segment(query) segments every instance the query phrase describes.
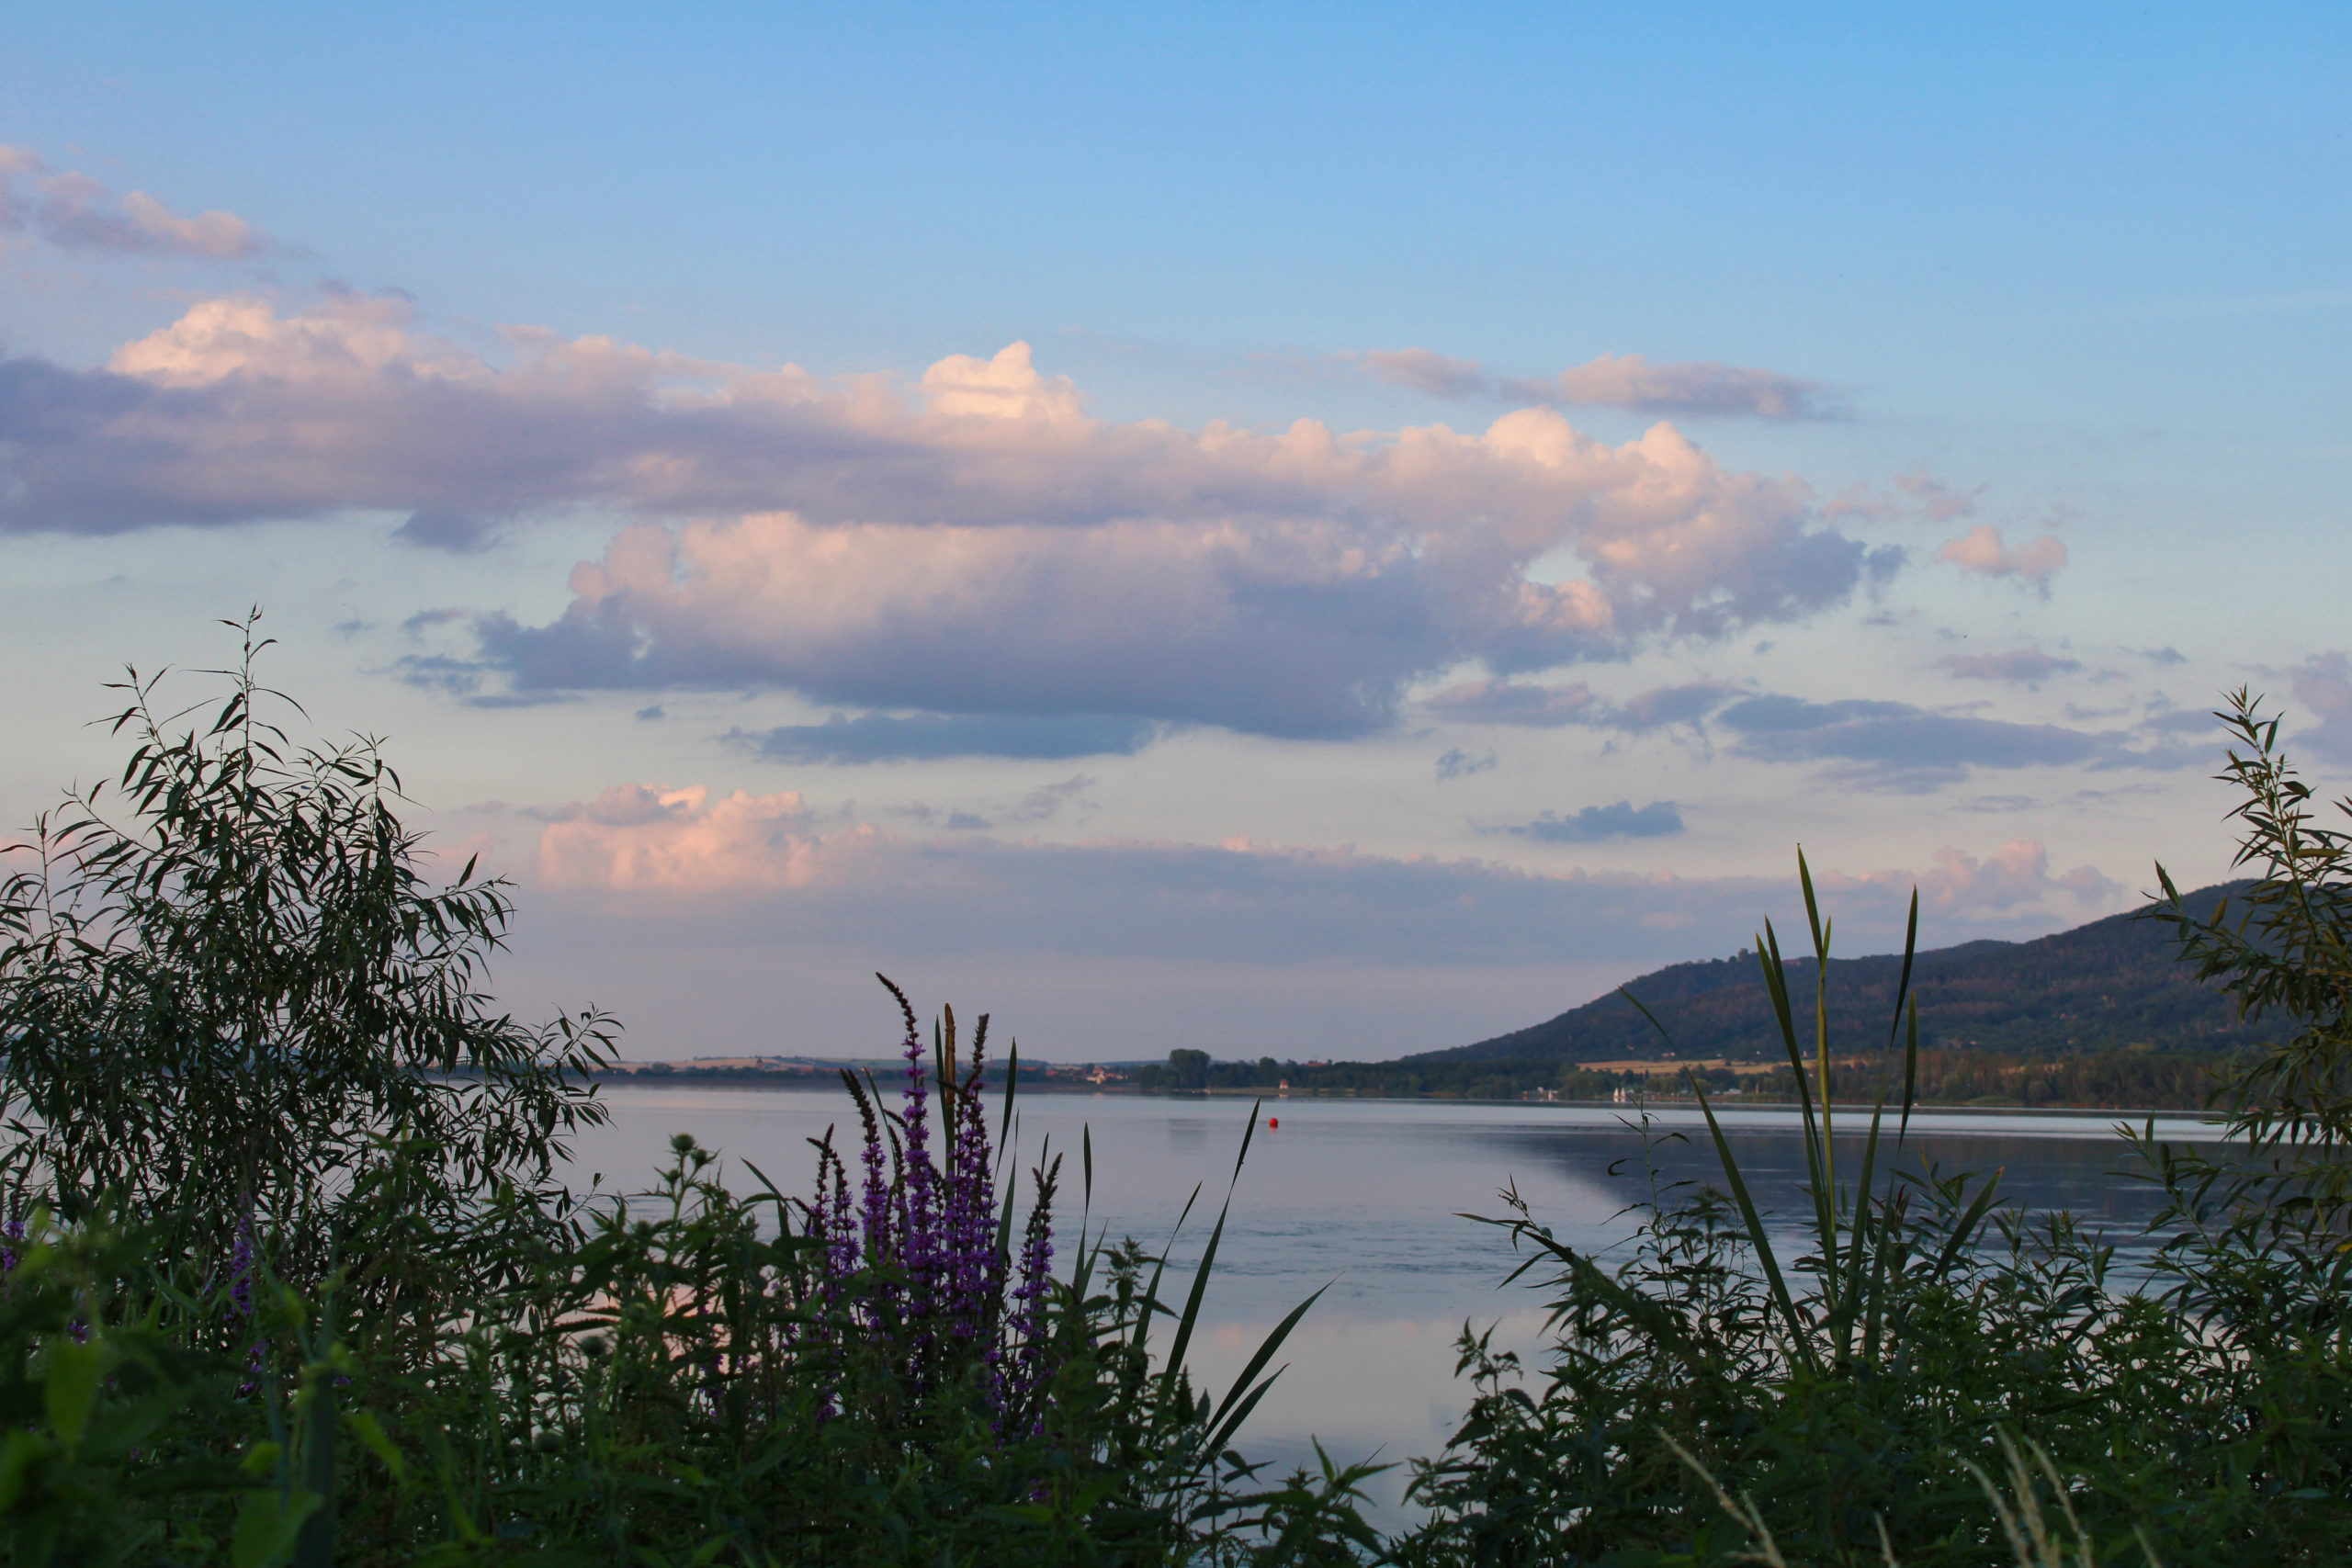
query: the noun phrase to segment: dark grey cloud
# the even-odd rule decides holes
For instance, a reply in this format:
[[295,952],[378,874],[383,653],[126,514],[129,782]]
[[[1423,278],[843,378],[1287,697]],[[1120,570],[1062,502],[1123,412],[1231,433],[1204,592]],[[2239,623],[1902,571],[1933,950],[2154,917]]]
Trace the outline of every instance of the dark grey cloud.
[[1860,700],[1817,703],[1789,696],[1762,695],[1734,703],[1714,716],[1713,723],[1737,735],[1737,754],[1774,763],[1829,762],[1840,777],[1865,787],[1922,792],[1966,778],[1972,770],[2075,765],[2100,768],[2170,768],[2194,764],[2199,753],[2128,731],[2090,731],[1937,713],[1903,703]]
[[1160,727],[1152,720],[1097,714],[1047,715],[929,713],[906,716],[866,714],[853,717],[836,713],[823,724],[781,727],[758,733],[731,732],[727,739],[763,758],[779,761],[839,764],[972,757],[1058,760],[1102,754],[1134,754],[1156,739]]
[[1435,773],[1437,781],[1442,783],[1494,770],[1499,762],[1496,752],[1490,750],[1481,755],[1476,755],[1455,747],[1438,757]]
[[1638,808],[1623,799],[1610,806],[1587,807],[1566,818],[1547,810],[1532,822],[1492,829],[1547,842],[1590,843],[1620,838],[1654,838],[1682,833],[1686,828],[1676,801],[1656,801]]
[[496,543],[501,525],[497,522],[469,513],[442,510],[414,511],[391,536],[400,543],[457,554],[479,553]]

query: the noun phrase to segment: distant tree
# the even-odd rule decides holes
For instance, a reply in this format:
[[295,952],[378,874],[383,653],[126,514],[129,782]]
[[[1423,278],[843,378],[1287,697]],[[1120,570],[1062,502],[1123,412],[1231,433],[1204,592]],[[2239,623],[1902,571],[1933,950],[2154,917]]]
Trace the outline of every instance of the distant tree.
[[1206,1052],[1195,1049],[1179,1048],[1170,1052],[1169,1063],[1174,1087],[1181,1089],[1199,1089],[1207,1087],[1210,1058]]

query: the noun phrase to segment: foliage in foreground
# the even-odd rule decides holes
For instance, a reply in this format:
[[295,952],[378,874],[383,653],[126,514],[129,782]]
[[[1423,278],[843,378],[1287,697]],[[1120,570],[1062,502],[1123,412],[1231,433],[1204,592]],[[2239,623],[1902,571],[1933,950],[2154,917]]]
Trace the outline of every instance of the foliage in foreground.
[[[1900,987],[1887,1043],[1892,1082],[1859,1139],[1834,1127],[1827,991],[1794,996],[1770,927],[1757,946],[1800,1101],[1808,1167],[1803,1256],[1784,1259],[1708,1106],[1721,1187],[1668,1186],[1651,1169],[1630,1255],[1611,1265],[1561,1243],[1516,1200],[1508,1224],[1551,1296],[1555,1339],[1532,1391],[1516,1359],[1465,1331],[1462,1364],[1478,1395],[1445,1453],[1417,1465],[1412,1495],[1433,1513],[1397,1550],[1413,1563],[1995,1562],[2328,1563],[2352,1557],[2352,1221],[2344,1156],[2352,1105],[2344,1093],[2352,1045],[2352,840],[2312,824],[2306,790],[2276,750],[2276,728],[2242,693],[2230,717],[2246,748],[2225,775],[2246,790],[2241,863],[2262,873],[2232,910],[2192,913],[2175,894],[2157,911],[2255,1015],[2275,1010],[2293,1021],[2292,1042],[2253,1064],[2232,1091],[2233,1142],[2200,1150],[2132,1139],[2167,1208],[2130,1253],[2059,1214],[2030,1216],[2001,1200],[1997,1176],[1899,1165],[1919,1070],[1917,1012]],[[2029,1506],[2069,1524],[2036,1546],[2013,1529]],[[1815,960],[1829,941],[1805,877]]]
[[1058,1160],[1031,1168],[1025,1219],[982,1104],[983,1023],[959,1064],[951,1013],[927,1061],[904,998],[906,1077],[897,1107],[853,1081],[863,1141],[854,1174],[828,1137],[806,1195],[733,1193],[688,1139],[650,1195],[574,1194],[552,1179],[569,1132],[603,1115],[582,1074],[597,1064],[610,1025],[592,1012],[536,1032],[491,1009],[479,978],[510,908],[498,882],[435,884],[373,743],[299,750],[262,716],[251,624],[221,705],[184,730],[135,676],[119,718],[134,744],[119,791],[77,793],[0,891],[0,1087],[10,1097],[0,1318],[0,1561],[73,1563],[768,1563],[1298,1562],[1372,1538],[1353,1513],[1360,1469],[1272,1484],[1232,1452],[1231,1437],[1265,1393],[1286,1323],[1222,1399],[1207,1399],[1182,1371],[1223,1222],[1181,1307],[1163,1299],[1159,1263],[1080,1224],[1069,1269],[1052,1271]]
[[689,1139],[648,1195],[572,1194],[551,1179],[569,1131],[602,1114],[577,1071],[600,1060],[607,1025],[592,1012],[537,1032],[492,1011],[475,979],[508,913],[498,883],[434,884],[373,746],[296,751],[258,716],[248,653],[211,722],[176,734],[135,679],[120,821],[81,795],[0,898],[0,1040],[12,1104],[0,1293],[0,1562],[95,1563],[1197,1563],[1393,1561],[1408,1564],[2329,1562],[2352,1555],[2351,1280],[2352,839],[2321,826],[2250,699],[2237,703],[2245,863],[2261,874],[2230,913],[2165,907],[2189,955],[2246,1007],[2293,1027],[2236,1085],[2233,1149],[2139,1148],[2171,1208],[2136,1251],[2003,1202],[1996,1178],[1903,1163],[1923,1065],[1906,975],[1883,1055],[1889,1088],[1860,1134],[1834,1124],[1826,926],[1805,885],[1815,963],[1783,964],[1770,926],[1757,945],[1808,1150],[1804,1247],[1784,1258],[1693,1077],[1724,1175],[1720,1186],[1669,1186],[1653,1158],[1629,1255],[1601,1260],[1559,1242],[1522,1203],[1505,1220],[1554,1298],[1555,1341],[1537,1372],[1465,1331],[1462,1364],[1476,1397],[1452,1444],[1413,1472],[1422,1524],[1384,1541],[1359,1517],[1363,1466],[1265,1481],[1231,1449],[1304,1303],[1221,1397],[1206,1398],[1182,1371],[1225,1220],[1179,1303],[1153,1256],[1080,1223],[1054,1269],[1062,1165],[1042,1155],[1023,1173],[1005,1147],[1015,1072],[990,1137],[982,1026],[960,1053],[951,1013],[925,1049],[902,997],[906,1070],[897,1104],[854,1078],[854,1149],[820,1141],[811,1187],[738,1194]]

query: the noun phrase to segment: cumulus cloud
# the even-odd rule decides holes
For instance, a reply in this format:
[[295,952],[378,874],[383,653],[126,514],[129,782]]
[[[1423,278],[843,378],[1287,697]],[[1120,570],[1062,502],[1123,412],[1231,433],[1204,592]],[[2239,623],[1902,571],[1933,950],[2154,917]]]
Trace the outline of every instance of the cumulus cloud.
[[240,217],[217,209],[184,216],[147,193],[136,190],[119,195],[99,181],[75,171],[51,171],[39,156],[22,147],[0,146],[0,231],[31,231],[59,249],[136,256],[172,256],[235,261],[255,259],[274,247],[268,237]]
[[1545,405],[1604,407],[1669,417],[1748,417],[1780,421],[1846,418],[1845,409],[1820,385],[1770,370],[1704,361],[1651,361],[1639,355],[1603,355],[1547,379],[1496,377],[1478,362],[1414,347],[1396,350],[1374,350],[1350,356],[1372,378],[1443,399],[1487,399]]
[[2089,911],[2114,907],[2127,892],[2126,886],[2086,864],[2053,875],[2046,843],[2038,840],[2009,840],[1981,860],[1950,845],[1936,851],[1931,868],[1921,874],[1882,872],[1856,877],[1831,873],[1818,880],[1831,891],[1865,885],[1890,886],[1909,881],[1917,886],[1924,910],[1973,920],[1991,919],[2016,909],[2076,907]]
[[2049,654],[2036,648],[2025,648],[1995,653],[1945,656],[1936,660],[1938,666],[1957,678],[1999,682],[2030,686],[2055,674],[2075,672],[2083,667],[2078,660]]
[[2066,547],[2052,533],[2013,547],[2007,545],[1999,528],[1987,523],[1947,541],[1938,549],[1936,558],[1969,572],[1997,578],[2017,578],[2047,593],[2049,579],[2069,563]]
[[540,835],[537,859],[537,878],[549,886],[620,892],[700,893],[774,891],[804,887],[823,876],[838,874],[879,834],[865,826],[826,836],[810,828],[808,808],[797,791],[755,795],[741,791],[718,798],[705,785],[673,789],[627,784],[607,789],[591,801],[559,808]]
[[1619,838],[1651,838],[1682,833],[1686,829],[1676,801],[1657,801],[1638,808],[1623,800],[1608,806],[1584,807],[1566,818],[1547,809],[1533,821],[1489,829],[1553,843],[1593,843]]
[[[963,713],[1114,714],[1296,735],[1351,734],[1385,724],[1405,683],[1472,659],[1502,674],[1803,617],[1847,597],[1872,568],[1861,545],[1819,522],[1797,480],[1730,471],[1665,423],[1621,446],[1592,440],[1548,408],[1519,409],[1476,433],[1432,425],[1343,436],[1309,419],[1275,433],[1094,419],[1074,384],[1038,371],[1025,344],[939,361],[913,385],[746,367],[514,328],[503,363],[422,330],[410,300],[342,294],[291,314],[250,297],[208,300],[86,372],[25,358],[0,362],[0,419],[11,431],[0,526],[92,531],[381,509],[409,513],[404,539],[446,549],[484,543],[495,520],[594,503],[642,516],[572,579],[573,603],[553,625],[484,621],[481,666],[525,694],[598,686],[790,686],[820,702]],[[1562,581],[1532,569],[1565,558],[1581,570]]]
[[732,731],[727,739],[762,757],[786,762],[850,763],[974,757],[1056,760],[1102,754],[1132,755],[1152,742],[1160,728],[1151,721],[1112,715],[922,714],[908,716],[867,714],[851,717],[836,712],[821,724],[781,727],[760,732]]

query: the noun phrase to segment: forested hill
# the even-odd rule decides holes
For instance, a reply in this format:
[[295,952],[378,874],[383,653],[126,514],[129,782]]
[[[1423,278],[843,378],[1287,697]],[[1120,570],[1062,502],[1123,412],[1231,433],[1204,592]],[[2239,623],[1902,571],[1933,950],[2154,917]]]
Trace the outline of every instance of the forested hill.
[[[2024,1055],[2125,1047],[2228,1048],[2284,1036],[2275,1017],[2251,1029],[2238,1020],[2233,1002],[2177,961],[2171,926],[2128,912],[2028,942],[1981,941],[1918,953],[1914,975],[1924,1046],[1968,1046]],[[1780,1060],[1783,1053],[1758,963],[1753,955],[1677,964],[1639,977],[1626,986],[1668,1029],[1679,1057]],[[1614,993],[1540,1024],[1479,1043],[1407,1057],[1405,1061],[1529,1060],[1591,1062],[1658,1057],[1665,1048],[1655,1029],[1621,996]],[[1885,1043],[1902,962],[1897,954],[1830,961],[1829,990],[1833,1047],[1862,1049]],[[1809,1039],[1814,961],[1790,964],[1792,995]],[[2188,899],[2200,912],[2249,885],[2241,881],[2199,890]]]

